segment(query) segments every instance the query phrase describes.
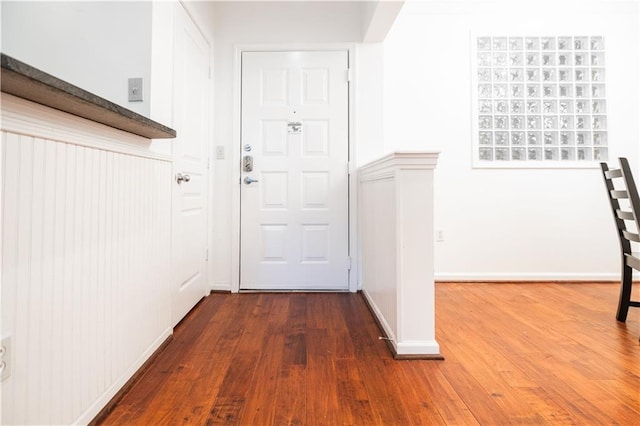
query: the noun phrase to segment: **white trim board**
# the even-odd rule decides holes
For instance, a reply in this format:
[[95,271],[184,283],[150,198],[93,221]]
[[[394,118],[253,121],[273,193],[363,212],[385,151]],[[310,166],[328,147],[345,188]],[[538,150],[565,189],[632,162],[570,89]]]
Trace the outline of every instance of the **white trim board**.
[[169,327],[149,346],[145,352],[140,355],[133,365],[116,381],[103,393],[101,397],[94,402],[74,423],[78,425],[85,425],[90,423],[111,400],[127,383],[154,353],[173,333],[173,329]]
[[529,282],[532,281],[620,281],[620,273],[524,273],[444,273],[438,273],[434,274],[434,281],[439,282],[482,281],[481,282],[497,281],[504,282],[510,281],[514,282],[525,281]]
[[151,139],[136,135],[79,117],[8,94],[2,92],[0,109],[2,117],[1,128],[5,131],[65,143],[140,157],[164,161],[172,161],[170,156],[150,150]]

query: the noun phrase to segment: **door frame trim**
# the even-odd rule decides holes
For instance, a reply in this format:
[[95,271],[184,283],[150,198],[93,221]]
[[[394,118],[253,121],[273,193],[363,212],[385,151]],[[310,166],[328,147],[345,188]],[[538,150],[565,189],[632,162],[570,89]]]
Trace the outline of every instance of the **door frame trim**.
[[[289,51],[346,51],[351,72],[348,97],[348,115],[349,161],[352,165],[356,165],[355,132],[355,69],[356,63],[355,59],[356,45],[351,43],[315,44],[239,44],[234,46],[233,97],[233,135],[231,159],[232,168],[231,211],[231,293],[240,292],[240,184],[241,172],[239,167],[241,160],[240,146],[241,142],[241,80],[242,74],[241,61],[242,53],[246,51],[268,52]],[[348,290],[355,293],[358,289],[359,275],[359,253],[357,237],[357,175],[353,167],[349,179],[349,195],[348,206],[349,210],[348,225],[349,229],[348,234],[349,255],[351,259],[351,267],[349,274]]]

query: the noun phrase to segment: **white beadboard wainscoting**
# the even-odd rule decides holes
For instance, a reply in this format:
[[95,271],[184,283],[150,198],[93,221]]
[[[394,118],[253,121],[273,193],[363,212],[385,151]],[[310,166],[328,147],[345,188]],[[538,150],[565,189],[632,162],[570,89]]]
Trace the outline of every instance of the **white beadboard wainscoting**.
[[2,98],[2,337],[12,339],[11,376],[2,382],[2,424],[85,424],[92,419],[171,333],[170,276],[170,231],[172,168],[170,158],[148,151],[149,140],[4,94]]
[[433,213],[433,173],[438,157],[438,152],[395,152],[359,168],[359,217],[361,244],[362,291],[391,343],[397,357],[412,357],[416,356],[439,357],[439,346],[435,339],[435,317],[433,267],[434,250]]

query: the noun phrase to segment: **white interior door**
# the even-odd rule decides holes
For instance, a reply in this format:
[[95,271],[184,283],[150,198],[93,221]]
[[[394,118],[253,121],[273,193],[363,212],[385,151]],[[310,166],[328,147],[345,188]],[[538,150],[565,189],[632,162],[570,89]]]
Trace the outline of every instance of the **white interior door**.
[[207,142],[209,116],[208,112],[209,64],[209,48],[206,41],[181,5],[177,4],[175,8],[174,71],[173,105],[174,126],[177,132],[177,137],[172,144],[173,169],[174,173],[172,229],[172,264],[174,288],[172,290],[172,321],[175,326],[205,294],[206,289],[207,205]]
[[[242,52],[242,117],[241,228],[240,290],[272,290],[284,289],[299,290],[347,290],[349,277],[348,202],[349,193],[348,178],[348,53],[344,51],[306,51],[302,52]],[[246,156],[253,157],[252,172],[245,168]]]

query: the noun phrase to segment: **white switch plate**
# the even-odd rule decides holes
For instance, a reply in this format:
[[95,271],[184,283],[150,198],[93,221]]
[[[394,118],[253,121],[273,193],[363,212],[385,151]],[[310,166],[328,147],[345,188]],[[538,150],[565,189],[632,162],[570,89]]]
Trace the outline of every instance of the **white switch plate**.
[[143,101],[143,78],[128,78],[128,102],[138,102]]
[[0,381],[3,381],[8,378],[11,374],[11,352],[12,354],[11,335],[2,339],[0,346],[0,368],[1,372],[0,377]]
[[224,160],[225,156],[225,148],[223,145],[220,145],[216,146],[216,159],[219,160]]

